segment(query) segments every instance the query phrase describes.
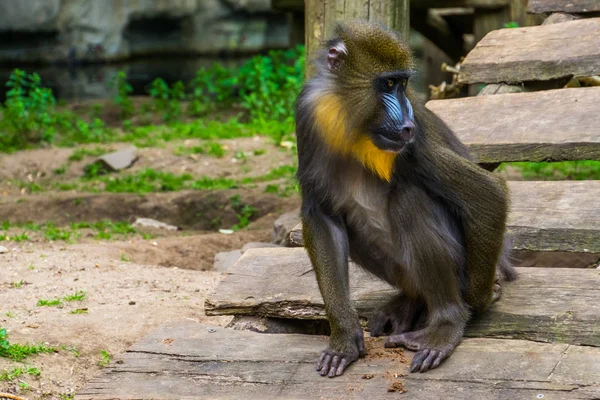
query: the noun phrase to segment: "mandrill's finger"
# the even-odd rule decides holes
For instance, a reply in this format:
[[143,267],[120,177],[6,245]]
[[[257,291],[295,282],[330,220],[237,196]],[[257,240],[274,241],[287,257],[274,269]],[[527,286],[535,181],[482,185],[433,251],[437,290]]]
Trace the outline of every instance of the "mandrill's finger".
[[436,358],[436,356],[440,353],[436,350],[432,350],[427,357],[423,362],[420,369],[420,373],[425,372],[430,369],[433,362]]
[[326,354],[325,358],[320,371],[321,376],[325,376],[329,372],[331,360],[332,358],[331,354]]
[[316,369],[317,371],[321,370],[321,368],[323,364],[323,362],[327,354],[326,352],[322,352],[317,363],[317,367]]
[[419,352],[415,354],[412,361],[410,369],[410,372],[415,372],[415,371],[420,369],[422,363],[429,354],[430,350],[429,349],[425,349],[425,350]]
[[444,358],[444,353],[442,352],[441,351],[435,360],[434,360],[432,364],[431,369],[434,369],[438,367],[443,360]]
[[344,357],[341,362],[335,374],[337,376],[338,376],[342,375],[348,364],[348,359],[345,357]]
[[340,360],[340,356],[339,355],[335,355],[333,358],[330,368],[328,376],[331,378],[335,376]]

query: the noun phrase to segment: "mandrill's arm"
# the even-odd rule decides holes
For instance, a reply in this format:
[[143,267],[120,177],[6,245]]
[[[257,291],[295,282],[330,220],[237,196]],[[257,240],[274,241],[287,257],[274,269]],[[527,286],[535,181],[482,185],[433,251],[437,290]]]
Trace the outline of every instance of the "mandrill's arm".
[[430,190],[445,200],[461,221],[464,237],[467,258],[466,263],[466,290],[464,294],[465,299],[475,313],[484,311],[491,305],[497,264],[503,247],[509,201],[508,189],[503,179],[481,168],[473,162],[465,159],[446,147],[429,143],[424,150],[422,156],[421,176],[428,176]]
[[334,377],[342,374],[346,367],[359,357],[365,354],[363,334],[357,315],[350,303],[348,268],[348,240],[346,231],[341,222],[327,215],[317,206],[308,208],[305,203],[302,210],[303,232],[304,242],[316,274],[319,287],[324,301],[326,313],[331,327],[331,333],[329,347],[321,353],[317,368],[322,376]]

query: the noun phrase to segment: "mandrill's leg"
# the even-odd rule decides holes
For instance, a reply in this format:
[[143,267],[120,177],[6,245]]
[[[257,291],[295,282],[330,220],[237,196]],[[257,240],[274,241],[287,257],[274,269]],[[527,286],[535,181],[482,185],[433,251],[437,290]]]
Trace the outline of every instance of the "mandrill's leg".
[[316,274],[318,283],[324,302],[326,312],[331,328],[331,334],[328,348],[321,353],[317,366],[317,370],[323,376],[333,377],[341,375],[346,368],[360,356],[364,356],[365,352],[363,333],[356,313],[350,304],[348,266],[348,240],[346,231],[341,223],[328,216],[316,207],[309,209],[305,207],[302,213],[304,242]]
[[377,309],[369,319],[368,326],[372,337],[384,336],[391,334],[400,334],[414,329],[415,325],[418,321],[425,310],[425,305],[423,301],[411,298],[401,293],[391,299],[381,307]]

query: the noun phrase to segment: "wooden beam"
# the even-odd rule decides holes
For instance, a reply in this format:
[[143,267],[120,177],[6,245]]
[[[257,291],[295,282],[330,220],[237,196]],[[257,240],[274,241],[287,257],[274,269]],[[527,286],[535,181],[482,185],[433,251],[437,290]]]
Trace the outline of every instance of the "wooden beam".
[[532,13],[549,13],[553,12],[576,13],[583,13],[600,12],[600,1],[596,0],[529,0],[527,12]]
[[[600,349],[559,344],[547,344],[516,340],[482,339],[465,339],[451,356],[438,368],[423,374],[408,374],[408,364],[413,352],[383,348],[383,338],[366,338],[368,354],[349,367],[342,376],[331,379],[319,377],[314,365],[326,343],[327,337],[306,335],[268,334],[234,330],[190,322],[183,322],[156,330],[129,349],[117,363],[111,364],[76,394],[75,400],[190,399],[348,399],[352,398],[433,400],[451,398],[455,400],[486,399],[534,399],[543,393],[545,400],[589,400],[599,398]],[[400,392],[390,392],[394,384],[398,388],[404,387],[407,392],[402,398]]]
[[500,29],[487,34],[467,56],[461,67],[459,81],[463,83],[511,83],[529,81],[546,81],[572,75],[591,75],[600,74],[600,18],[591,18],[557,24],[520,28]]
[[597,131],[600,124],[600,114],[597,109],[600,102],[600,87],[591,87],[484,96],[430,101],[425,105],[443,120],[469,148],[477,161],[483,163],[518,161],[556,161],[579,160],[600,160],[600,136]]
[[[510,181],[509,186],[511,197],[511,209],[508,220],[508,230],[513,240],[512,246],[516,250],[580,252],[581,253],[600,253],[600,203],[596,200],[600,198],[600,181]],[[303,246],[302,228],[299,224],[290,232],[290,246]]]
[[[596,269],[542,268],[518,268],[519,277],[515,282],[503,283],[503,298],[493,305],[490,310],[469,324],[467,335],[475,337],[496,337],[600,346],[600,307],[589,307],[600,300],[600,275]],[[325,313],[323,303],[309,258],[304,248],[270,248],[248,250],[232,268],[214,293],[206,299],[205,310],[207,315],[250,315],[294,319],[325,319]],[[361,317],[368,318],[375,308],[388,300],[396,291],[351,263],[350,274],[351,302]],[[548,301],[554,298],[561,301]]]
[[409,29],[409,0],[366,0],[358,1],[336,0],[305,0],[306,51],[309,56],[307,60],[307,76],[311,76],[314,72],[310,62],[315,50],[321,47],[326,41],[334,36],[336,25],[341,21],[352,21],[359,20],[379,23],[391,29],[398,30],[408,41]]

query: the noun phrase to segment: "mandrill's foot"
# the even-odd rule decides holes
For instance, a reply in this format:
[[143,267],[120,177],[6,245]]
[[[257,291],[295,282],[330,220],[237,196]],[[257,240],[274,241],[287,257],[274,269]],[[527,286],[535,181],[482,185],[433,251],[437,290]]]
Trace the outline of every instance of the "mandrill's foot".
[[342,375],[345,369],[353,362],[366,354],[364,342],[363,330],[359,327],[347,337],[342,336],[336,337],[332,336],[330,339],[330,348],[322,351],[318,361],[316,370],[323,376],[333,377]]
[[369,320],[368,327],[372,337],[384,336],[391,334],[398,334],[412,330],[417,322],[425,311],[425,307],[422,301],[409,298],[399,293],[383,306],[375,311]]
[[413,358],[409,372],[423,372],[438,367],[444,359],[450,356],[460,341],[464,330],[464,326],[456,325],[445,325],[443,326],[431,326],[418,331],[408,332],[391,336],[386,340],[385,347],[395,347],[402,346],[406,348],[417,352]]

